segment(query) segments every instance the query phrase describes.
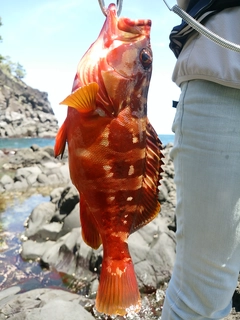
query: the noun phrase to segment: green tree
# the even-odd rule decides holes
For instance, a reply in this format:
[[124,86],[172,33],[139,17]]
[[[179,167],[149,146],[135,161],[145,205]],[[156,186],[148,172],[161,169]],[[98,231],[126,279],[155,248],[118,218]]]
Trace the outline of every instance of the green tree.
[[15,76],[19,79],[23,79],[26,75],[26,72],[22,65],[18,62],[18,63],[15,64],[15,67],[14,72]]

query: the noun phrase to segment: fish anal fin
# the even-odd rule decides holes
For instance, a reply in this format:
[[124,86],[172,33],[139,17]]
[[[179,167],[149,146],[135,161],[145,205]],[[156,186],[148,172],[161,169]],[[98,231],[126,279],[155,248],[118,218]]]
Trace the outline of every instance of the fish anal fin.
[[93,216],[89,209],[88,205],[87,205],[83,195],[81,193],[80,195],[80,216],[82,232],[82,236],[85,243],[94,249],[97,249],[101,244],[102,243],[100,235],[96,227],[96,224]]
[[98,84],[95,82],[93,82],[85,86],[79,88],[74,91],[61,102],[60,104],[66,105],[70,107],[75,108],[78,112],[83,113],[87,113],[95,110],[96,108],[96,99],[99,88]]
[[121,260],[114,260],[110,258],[107,258],[103,260],[100,278],[100,281],[97,293],[96,302],[96,308],[99,312],[104,313],[110,315],[118,315],[123,316],[130,312],[136,312],[140,311],[141,305],[140,295],[132,261],[131,258],[125,258]]
[[147,119],[146,134],[146,163],[144,175],[142,183],[142,196],[141,200],[142,206],[139,206],[139,210],[131,230],[131,234],[148,223],[155,218],[159,214],[161,206],[158,200],[159,188],[161,175],[163,162],[162,160],[163,156],[161,152],[162,146],[157,134],[152,126]]
[[57,135],[55,139],[54,153],[55,157],[59,156],[59,155],[63,156],[66,144],[67,138],[67,128],[66,119],[65,121],[62,125],[58,131]]

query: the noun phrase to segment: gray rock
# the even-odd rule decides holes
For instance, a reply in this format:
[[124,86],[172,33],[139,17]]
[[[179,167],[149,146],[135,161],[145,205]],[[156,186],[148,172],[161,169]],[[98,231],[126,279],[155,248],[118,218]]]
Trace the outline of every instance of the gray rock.
[[25,233],[26,237],[30,237],[36,235],[39,230],[40,229],[41,229],[43,225],[45,225],[50,222],[55,213],[55,206],[53,203],[49,202],[47,203],[42,203],[37,206],[32,212],[27,222],[27,227]]
[[5,176],[4,174],[0,180],[1,184],[5,187],[4,188],[8,190],[9,189],[13,186],[14,181],[13,180],[10,176],[5,174]]
[[34,185],[37,181],[37,177],[38,179],[39,174],[35,174],[34,173],[30,174],[27,178],[27,182],[29,186]]
[[21,320],[44,320],[48,319],[61,320],[69,319],[74,320],[93,320],[94,318],[90,313],[86,311],[82,305],[84,301],[82,297],[76,294],[70,293],[62,290],[44,289],[35,289],[15,296],[2,307],[2,311],[0,315],[0,319]]
[[28,188],[29,185],[28,184],[27,180],[23,178],[22,179],[21,181],[16,181],[14,184],[13,189],[23,190],[24,188],[24,190]]
[[50,199],[52,203],[57,203],[60,199],[62,193],[64,189],[64,187],[58,187],[60,188],[55,188],[50,194]]
[[52,173],[54,174],[51,174],[47,176],[48,178],[48,184],[54,184],[52,185],[57,184],[58,184],[60,180],[58,175],[56,173]]
[[10,300],[14,297],[14,295],[21,291],[21,287],[19,286],[14,286],[9,288],[8,288],[0,292],[0,308],[4,305]]
[[47,93],[34,89],[28,86],[20,80],[0,70],[0,122],[1,124],[0,137],[6,137],[41,136],[43,137],[56,135],[58,128],[57,120],[53,113],[53,111],[48,100]]
[[60,171],[63,177],[64,181],[68,182],[69,180],[70,182],[70,177],[69,168],[68,164],[65,164],[60,167]]
[[40,148],[39,147],[37,144],[34,144],[30,147],[34,152],[39,151]]
[[71,231],[73,228],[80,227],[80,212],[79,203],[77,203],[75,207],[71,212],[71,213],[66,216],[63,221],[63,225],[62,227],[61,234],[65,234]]
[[46,174],[40,173],[42,174],[39,174],[37,178],[37,182],[39,182],[41,184],[45,184],[45,185],[49,184],[49,179]]
[[26,178],[30,176],[32,174],[36,175],[37,176],[41,173],[41,169],[37,166],[31,166],[33,167],[28,167],[20,168],[16,170],[15,179],[16,180],[22,180],[20,179],[19,178],[19,177],[23,177]]
[[72,185],[64,189],[61,198],[58,204],[58,206],[60,214],[68,214],[73,210],[75,206],[79,201],[79,196],[78,192],[74,186]]
[[41,225],[38,229],[34,234],[34,239],[37,239],[38,241],[47,240],[53,240],[53,241],[58,239],[60,235],[60,232],[62,228],[62,224],[56,222],[52,222],[49,224]]
[[34,260],[39,258],[40,257],[56,243],[53,241],[48,241],[50,240],[43,242],[39,242],[31,240],[25,240],[27,241],[23,241],[22,246],[21,255],[23,259]]

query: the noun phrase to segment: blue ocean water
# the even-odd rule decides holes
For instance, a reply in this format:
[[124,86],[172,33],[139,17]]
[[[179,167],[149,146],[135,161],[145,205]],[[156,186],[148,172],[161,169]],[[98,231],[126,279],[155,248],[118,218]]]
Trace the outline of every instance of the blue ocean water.
[[0,149],[11,149],[26,148],[30,147],[34,144],[38,145],[40,147],[50,146],[54,146],[55,142],[55,139],[53,138],[0,138]]
[[162,143],[162,145],[167,145],[169,143],[173,143],[174,141],[174,134],[167,134],[169,135],[165,134],[160,134],[158,135]]
[[[0,138],[0,149],[11,149],[26,148],[30,147],[34,144],[38,145],[40,147],[51,146],[53,147],[55,143],[55,139],[53,138],[4,138]],[[164,134],[159,134],[159,137],[163,145],[165,145],[174,141],[174,135],[172,134],[168,135]]]

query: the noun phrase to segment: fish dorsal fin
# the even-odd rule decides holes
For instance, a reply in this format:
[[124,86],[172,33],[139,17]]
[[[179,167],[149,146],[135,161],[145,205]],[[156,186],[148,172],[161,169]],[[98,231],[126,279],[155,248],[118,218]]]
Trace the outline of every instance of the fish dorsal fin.
[[66,121],[66,119],[58,131],[55,141],[54,152],[55,157],[59,156],[61,153],[61,157],[63,156],[66,144],[67,138],[67,134],[66,127],[67,129]]
[[70,107],[74,108],[81,113],[87,113],[96,109],[96,98],[99,87],[97,83],[93,82],[85,86],[79,88],[74,91],[61,102],[60,104],[67,105]]
[[146,138],[146,166],[142,183],[142,202],[144,205],[138,214],[134,223],[132,227],[131,234],[137,230],[148,223],[152,220],[159,214],[160,208],[160,204],[158,200],[158,195],[159,191],[158,188],[160,184],[160,175],[162,171],[163,171],[161,167],[163,164],[162,160],[163,156],[161,152],[162,146],[157,134],[152,126],[147,119]]

